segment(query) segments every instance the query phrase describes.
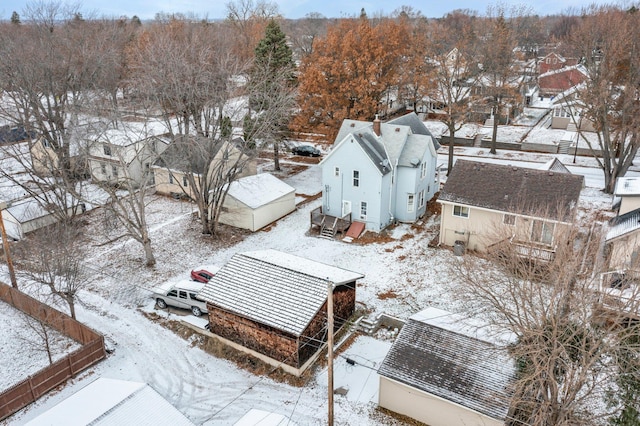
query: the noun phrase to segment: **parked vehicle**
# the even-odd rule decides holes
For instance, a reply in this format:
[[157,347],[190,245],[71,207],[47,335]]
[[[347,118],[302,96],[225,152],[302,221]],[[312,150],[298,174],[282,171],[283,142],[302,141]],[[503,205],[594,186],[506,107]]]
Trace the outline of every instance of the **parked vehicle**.
[[197,281],[202,283],[206,283],[210,281],[210,280],[215,274],[219,269],[218,267],[206,266],[208,267],[203,267],[197,268],[192,270],[190,274],[192,280]]
[[169,282],[156,287],[152,290],[158,308],[164,309],[170,306],[185,309],[190,309],[194,316],[199,316],[207,312],[206,303],[197,297],[197,293],[203,289],[205,283],[184,280],[179,282]]
[[320,150],[312,146],[308,145],[299,145],[301,146],[297,146],[292,149],[292,153],[296,155],[306,156],[313,157],[319,157],[321,154]]

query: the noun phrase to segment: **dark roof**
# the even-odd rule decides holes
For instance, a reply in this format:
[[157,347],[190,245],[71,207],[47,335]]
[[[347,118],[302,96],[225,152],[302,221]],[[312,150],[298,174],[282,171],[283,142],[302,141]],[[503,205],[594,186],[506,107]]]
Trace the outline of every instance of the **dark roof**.
[[611,219],[608,224],[608,230],[606,236],[606,241],[609,241],[615,238],[622,236],[640,229],[640,208],[628,212]]
[[457,160],[439,196],[439,200],[460,204],[537,217],[544,217],[554,220],[569,222],[573,220],[583,182],[583,176],[527,168],[462,160]]
[[28,132],[26,130],[23,126],[14,126],[7,125],[3,126],[0,126],[0,143],[12,143],[24,141],[29,139],[33,139],[36,137],[36,133],[34,131]]
[[425,125],[423,121],[414,113],[409,113],[399,117],[391,120],[387,122],[387,124],[404,125],[409,126],[413,134],[417,134],[429,136],[432,138],[434,146],[436,151],[440,148],[437,137],[436,139]]
[[452,331],[415,319],[409,319],[402,329],[378,371],[380,375],[460,405],[493,418],[503,420],[508,416],[515,366],[505,349],[501,349],[490,343]]

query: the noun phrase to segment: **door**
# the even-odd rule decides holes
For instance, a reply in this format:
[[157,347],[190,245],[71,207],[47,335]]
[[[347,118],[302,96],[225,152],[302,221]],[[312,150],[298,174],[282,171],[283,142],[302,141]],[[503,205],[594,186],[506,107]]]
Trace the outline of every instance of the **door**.
[[343,217],[351,213],[352,212],[351,207],[351,201],[343,200],[342,203],[342,208],[341,217]]

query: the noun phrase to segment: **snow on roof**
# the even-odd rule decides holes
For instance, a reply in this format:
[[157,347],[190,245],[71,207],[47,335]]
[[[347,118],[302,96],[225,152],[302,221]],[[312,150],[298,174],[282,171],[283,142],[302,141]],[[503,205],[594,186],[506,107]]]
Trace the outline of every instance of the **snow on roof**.
[[496,419],[505,419],[509,412],[512,390],[512,384],[515,374],[515,363],[506,350],[467,334],[479,328],[474,323],[463,317],[434,308],[429,308],[411,317],[405,324],[378,371],[380,375],[400,382],[412,387]]
[[363,274],[351,271],[319,262],[276,250],[270,249],[265,250],[253,251],[242,253],[244,256],[269,263],[289,270],[313,276],[321,279],[330,281],[337,285],[351,282],[364,277]]
[[158,426],[193,426],[193,423],[148,385],[144,383],[106,378],[99,378],[26,424],[30,426],[48,426],[52,425],[83,426],[88,424],[97,425],[110,425],[117,426],[125,424],[151,425]]
[[640,229],[640,209],[635,209],[610,220],[608,224],[608,230],[606,234],[605,240],[609,241],[616,238],[630,233]]
[[633,196],[640,195],[640,177],[618,177],[616,181],[614,195],[619,196]]
[[243,203],[249,207],[255,209],[265,205],[295,191],[296,189],[274,176],[268,173],[261,173],[263,174],[251,175],[238,179],[230,184],[228,195]]
[[297,336],[301,334],[326,301],[328,282],[331,281],[336,285],[353,282],[364,275],[274,250],[265,250],[235,254],[226,265],[221,268],[198,295],[202,299],[220,308]]
[[232,425],[234,426],[288,426],[286,425],[295,426],[296,424],[291,422],[286,416],[277,413],[256,409],[250,409],[245,415]]

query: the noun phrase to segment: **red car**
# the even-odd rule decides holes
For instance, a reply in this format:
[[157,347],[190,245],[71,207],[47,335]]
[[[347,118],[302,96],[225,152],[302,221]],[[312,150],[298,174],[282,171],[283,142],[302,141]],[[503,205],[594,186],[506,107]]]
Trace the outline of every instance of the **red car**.
[[192,280],[204,283],[207,283],[215,274],[216,273],[210,271],[215,268],[209,268],[205,269],[203,268],[199,268],[191,271],[190,275]]

